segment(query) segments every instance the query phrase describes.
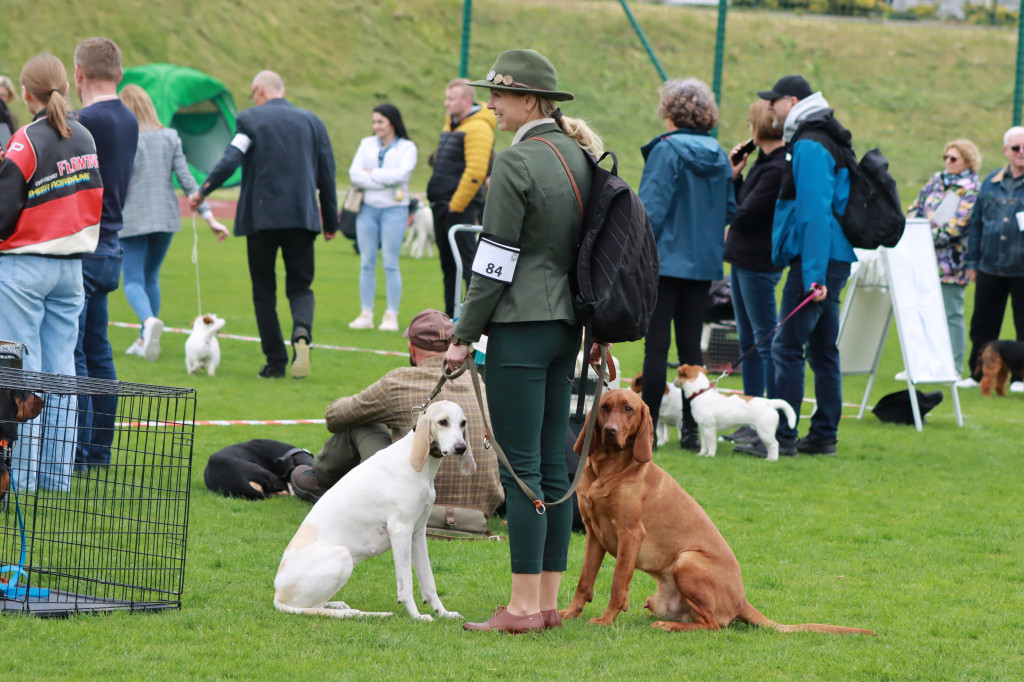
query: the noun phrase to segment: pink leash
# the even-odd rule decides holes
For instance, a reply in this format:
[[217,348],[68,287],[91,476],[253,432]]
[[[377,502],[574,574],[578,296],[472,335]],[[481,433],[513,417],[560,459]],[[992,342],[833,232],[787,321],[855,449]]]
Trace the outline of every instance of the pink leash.
[[813,283],[807,297],[781,321],[755,344],[741,355],[739,359],[729,364],[725,370],[711,385],[717,387],[718,383],[733,372],[735,367],[739,365],[770,337],[787,321],[812,300],[819,290],[819,284]]

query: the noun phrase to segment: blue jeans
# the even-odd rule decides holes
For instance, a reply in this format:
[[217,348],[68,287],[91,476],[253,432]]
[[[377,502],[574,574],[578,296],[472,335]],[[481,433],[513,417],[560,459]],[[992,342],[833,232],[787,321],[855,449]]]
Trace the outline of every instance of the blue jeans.
[[[799,418],[805,384],[805,358],[814,373],[814,386],[817,406],[810,419],[808,438],[828,442],[835,442],[842,409],[842,382],[838,344],[840,294],[850,274],[850,263],[829,260],[825,284],[828,290],[827,298],[819,303],[810,302],[781,326],[773,341],[772,347],[775,375],[775,393],[769,397],[784,399],[791,405]],[[802,280],[802,268],[799,260],[791,264],[783,290],[779,315],[785,319],[807,296]],[[791,443],[797,439],[797,429],[790,429],[785,419],[781,419],[776,433],[780,442]]]
[[409,210],[407,206],[398,206],[387,208],[376,208],[363,203],[356,220],[357,241],[360,254],[360,302],[363,310],[370,310],[374,308],[375,286],[375,269],[378,248],[380,250],[385,274],[386,307],[388,311],[398,313],[402,290],[402,282],[399,267],[399,257],[407,226]]
[[[81,259],[59,259],[28,255],[7,255],[0,258],[0,339],[19,342],[27,346],[22,369],[74,376],[74,347],[83,300],[82,263]],[[12,471],[18,491],[31,492],[39,488],[66,491],[70,489],[75,439],[71,395],[47,394],[42,415],[19,427],[19,439],[12,454]]]
[[[108,294],[119,287],[122,251],[118,243],[101,242],[94,253],[83,255],[82,270],[85,299],[79,322],[78,341],[74,354],[76,374],[81,377],[117,380],[111,347],[107,338],[108,314]],[[115,395],[80,395],[78,421],[79,428],[78,443],[75,460],[77,464],[106,464],[110,462],[110,448],[113,436],[117,404]]]
[[[782,273],[757,271],[733,266],[731,270],[732,301],[734,310],[741,353],[745,353],[775,327],[777,320],[775,289]],[[763,342],[752,355],[743,362],[742,375],[744,394],[752,396],[772,395],[774,389],[774,367],[772,359],[772,345],[770,339]]]
[[158,232],[134,237],[122,238],[120,242],[124,252],[123,268],[124,290],[126,299],[141,322],[150,317],[158,317],[161,304],[161,295],[159,281],[160,270],[172,240],[174,233],[166,232]]

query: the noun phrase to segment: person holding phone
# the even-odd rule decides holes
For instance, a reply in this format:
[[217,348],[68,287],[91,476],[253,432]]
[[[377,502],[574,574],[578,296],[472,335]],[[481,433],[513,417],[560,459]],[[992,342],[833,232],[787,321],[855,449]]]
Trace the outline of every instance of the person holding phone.
[[[733,182],[737,205],[736,215],[727,232],[723,259],[730,264],[731,292],[741,352],[745,353],[775,327],[777,319],[775,290],[783,270],[771,261],[772,231],[776,200],[779,194],[785,166],[785,145],[782,139],[782,130],[773,125],[774,118],[766,100],[759,99],[749,108],[748,123],[753,137],[748,143],[737,145],[730,154]],[[744,394],[752,396],[770,395],[774,389],[774,372],[770,343],[765,342],[744,362],[742,376]],[[759,440],[755,431],[747,425],[725,438],[732,441],[749,443]],[[742,174],[751,151],[759,148],[758,155],[745,180]]]

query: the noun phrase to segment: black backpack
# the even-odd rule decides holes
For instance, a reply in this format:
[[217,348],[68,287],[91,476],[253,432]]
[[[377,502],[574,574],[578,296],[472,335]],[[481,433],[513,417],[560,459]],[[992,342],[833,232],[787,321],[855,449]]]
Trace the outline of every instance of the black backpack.
[[801,137],[808,137],[823,143],[830,151],[839,167],[847,167],[850,181],[849,194],[845,214],[835,216],[852,247],[866,249],[875,249],[881,246],[894,247],[903,235],[906,220],[895,182],[888,170],[889,162],[876,147],[868,151],[858,163],[853,148],[838,141],[824,131],[810,131],[805,135],[799,130],[792,140],[791,144]]
[[[612,343],[639,340],[646,335],[657,297],[659,274],[659,260],[656,242],[645,208],[637,195],[617,174],[617,159],[613,152],[605,152],[599,160],[586,153],[593,172],[588,202],[584,209],[573,175],[564,160],[553,144],[542,138],[534,137],[550,145],[559,157],[576,191],[583,219],[583,227],[575,271],[571,284],[576,315],[597,342]],[[606,170],[598,164],[609,156],[613,159],[612,170]]]

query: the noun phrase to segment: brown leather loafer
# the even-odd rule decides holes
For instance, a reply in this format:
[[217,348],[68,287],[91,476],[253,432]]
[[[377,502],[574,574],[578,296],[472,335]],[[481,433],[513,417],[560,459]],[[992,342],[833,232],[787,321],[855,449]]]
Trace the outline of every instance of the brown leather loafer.
[[551,610],[546,610],[541,612],[541,616],[544,624],[544,628],[548,629],[560,627],[562,624],[562,620],[558,609],[553,609]]
[[485,623],[463,623],[464,630],[481,631],[494,631],[515,634],[531,631],[539,631],[546,627],[541,613],[532,614],[524,616],[517,616],[510,613],[505,606],[501,606],[493,616]]

